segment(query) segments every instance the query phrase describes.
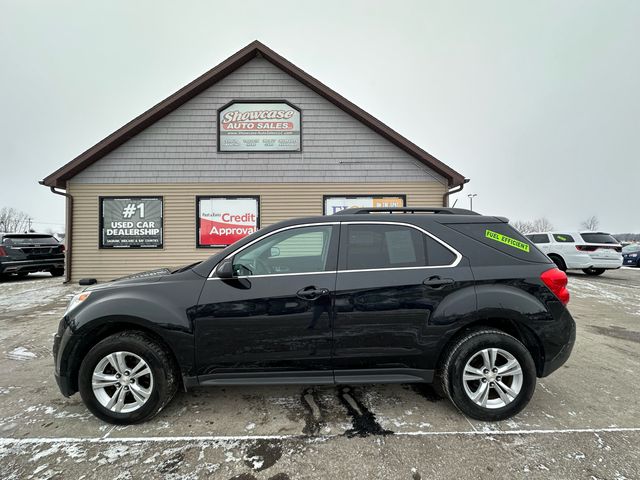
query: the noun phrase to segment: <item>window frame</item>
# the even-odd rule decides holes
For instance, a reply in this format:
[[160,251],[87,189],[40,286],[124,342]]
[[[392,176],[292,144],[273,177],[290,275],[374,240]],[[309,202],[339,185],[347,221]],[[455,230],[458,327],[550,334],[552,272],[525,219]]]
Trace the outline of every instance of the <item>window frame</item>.
[[287,230],[298,229],[312,227],[330,226],[333,227],[331,233],[332,236],[329,243],[329,250],[327,256],[327,265],[325,270],[321,271],[288,273],[263,274],[257,275],[247,275],[232,277],[237,279],[246,278],[276,277],[283,276],[321,274],[335,274],[337,271],[338,249],[340,222],[318,222],[320,223],[299,224],[287,226],[267,233],[259,237],[235,250],[223,258],[211,271],[207,280],[221,279],[215,276],[216,269],[222,263],[228,260],[233,262],[233,258],[249,247],[271,236]]
[[340,242],[340,246],[338,256],[338,273],[348,273],[374,271],[390,271],[409,270],[430,269],[455,268],[460,262],[463,256],[456,249],[424,229],[416,225],[402,222],[384,221],[352,221],[348,222],[341,222],[341,226],[356,225],[387,225],[408,227],[416,230],[422,234],[427,236],[440,244],[452,253],[455,257],[452,263],[444,265],[432,265],[416,266],[394,267],[354,269],[346,269],[346,261],[347,237],[341,229]]

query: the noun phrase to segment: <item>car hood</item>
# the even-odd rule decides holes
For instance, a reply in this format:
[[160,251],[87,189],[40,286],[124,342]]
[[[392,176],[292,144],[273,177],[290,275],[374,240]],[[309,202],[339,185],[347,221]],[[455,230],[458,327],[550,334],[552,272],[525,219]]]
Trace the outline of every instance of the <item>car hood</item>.
[[157,269],[141,272],[122,277],[100,284],[95,285],[87,288],[86,291],[94,291],[107,289],[136,284],[144,284],[155,283],[165,276],[171,274],[171,268],[160,268]]

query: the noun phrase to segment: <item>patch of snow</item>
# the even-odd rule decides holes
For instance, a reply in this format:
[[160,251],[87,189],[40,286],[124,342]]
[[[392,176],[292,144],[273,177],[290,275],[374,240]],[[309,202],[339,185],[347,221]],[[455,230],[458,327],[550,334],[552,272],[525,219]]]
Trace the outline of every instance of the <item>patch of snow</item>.
[[8,359],[23,361],[32,359],[37,358],[36,354],[30,351],[24,347],[17,347],[5,355]]

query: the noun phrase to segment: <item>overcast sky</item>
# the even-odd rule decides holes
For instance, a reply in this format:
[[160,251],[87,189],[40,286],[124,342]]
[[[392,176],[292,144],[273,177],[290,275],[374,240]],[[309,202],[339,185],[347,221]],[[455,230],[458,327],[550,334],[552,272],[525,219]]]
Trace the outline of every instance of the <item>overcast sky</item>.
[[308,2],[292,1],[184,2],[138,1],[80,2],[0,0],[0,206],[13,206],[31,214],[38,228],[63,228],[64,201],[36,182],[256,38],[472,180],[458,198],[457,206],[468,207],[467,193],[475,193],[474,210],[524,220],[545,216],[559,229],[576,229],[587,216],[598,215],[602,229],[617,232],[640,231],[639,197],[640,157],[640,1],[426,1],[352,2],[345,0]]

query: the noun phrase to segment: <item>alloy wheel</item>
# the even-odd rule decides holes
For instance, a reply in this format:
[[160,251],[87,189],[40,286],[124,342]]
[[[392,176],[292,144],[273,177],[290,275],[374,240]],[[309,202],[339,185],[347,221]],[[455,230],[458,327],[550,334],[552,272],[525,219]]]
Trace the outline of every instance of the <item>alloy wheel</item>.
[[104,408],[116,413],[128,413],[136,411],[146,403],[153,391],[154,384],[153,375],[149,366],[141,357],[130,352],[119,351],[108,354],[99,361],[92,374],[92,386],[95,397]]
[[463,373],[463,384],[465,392],[470,399],[477,405],[484,408],[495,409],[504,407],[512,402],[521,391],[524,377],[521,365],[515,357],[504,349],[494,348],[486,348],[475,353],[465,365]]

